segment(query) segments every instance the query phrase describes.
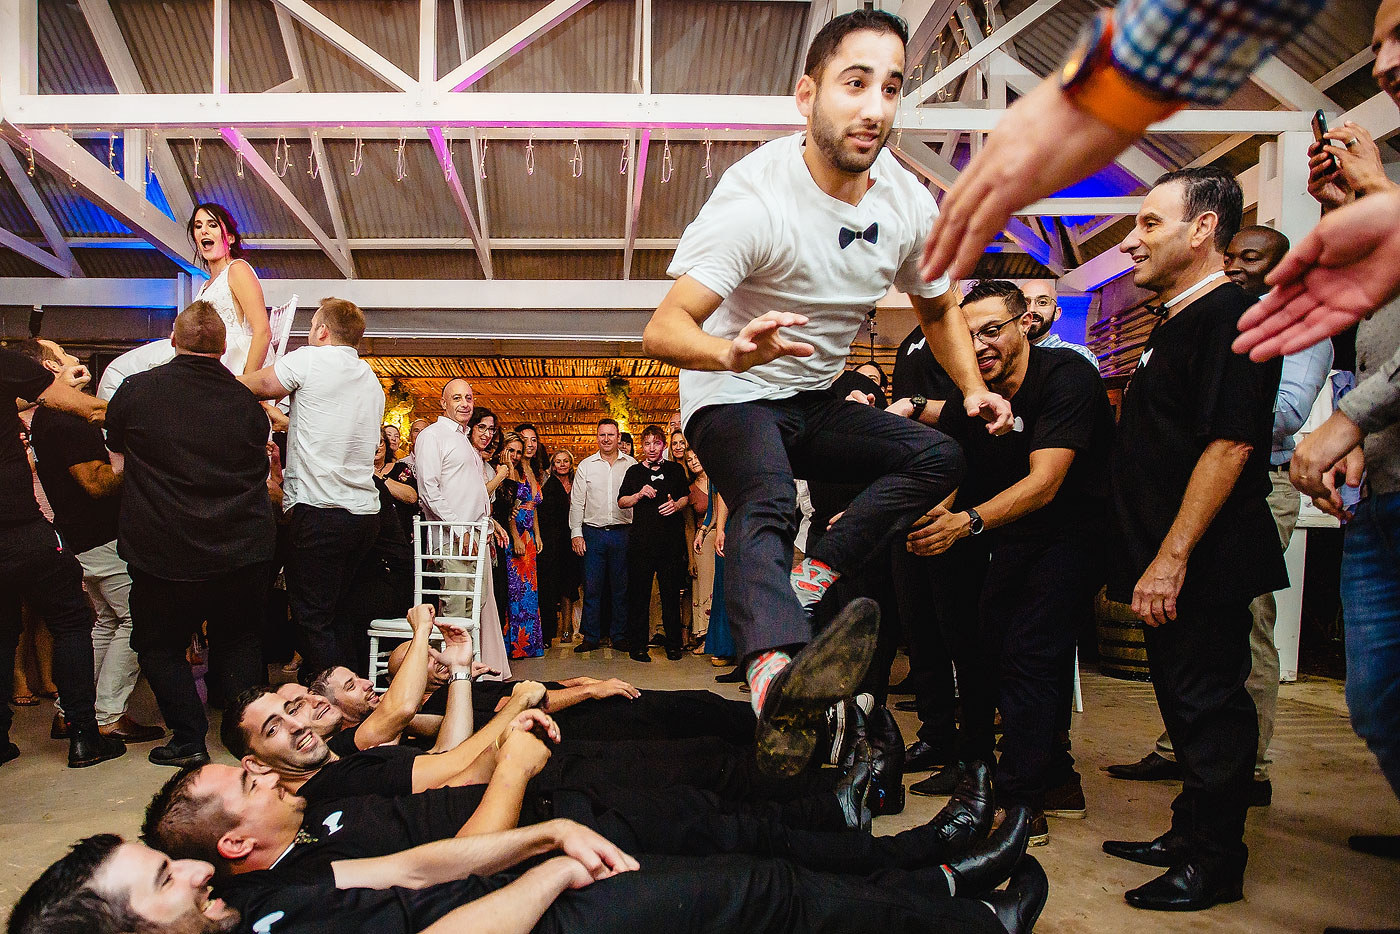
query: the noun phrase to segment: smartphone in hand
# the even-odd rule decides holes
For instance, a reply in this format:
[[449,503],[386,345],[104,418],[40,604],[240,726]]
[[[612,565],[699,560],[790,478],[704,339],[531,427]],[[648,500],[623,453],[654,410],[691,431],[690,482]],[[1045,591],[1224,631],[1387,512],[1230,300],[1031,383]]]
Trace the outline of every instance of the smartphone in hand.
[[[1320,109],[1315,111],[1311,122],[1315,141],[1322,145],[1326,144],[1325,134],[1329,131],[1326,116],[1323,110]],[[1331,159],[1334,171],[1340,169],[1340,164],[1338,158],[1332,154]]]

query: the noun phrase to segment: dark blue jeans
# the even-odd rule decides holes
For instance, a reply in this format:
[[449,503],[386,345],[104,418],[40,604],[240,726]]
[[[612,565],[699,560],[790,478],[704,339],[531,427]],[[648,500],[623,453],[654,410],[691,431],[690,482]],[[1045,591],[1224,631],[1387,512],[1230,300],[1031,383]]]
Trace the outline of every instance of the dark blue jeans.
[[1346,695],[1354,728],[1375,754],[1392,789],[1400,796],[1400,492],[1364,498],[1357,506],[1354,519],[1346,525],[1341,574],[1341,593],[1345,622],[1347,680]]
[[609,589],[611,630],[611,639],[624,640],[628,624],[627,601],[627,558],[628,528],[624,526],[601,528],[584,525],[583,530],[586,550],[584,557],[584,594],[582,624],[582,637],[584,641],[597,643],[601,639],[600,620],[605,582]]

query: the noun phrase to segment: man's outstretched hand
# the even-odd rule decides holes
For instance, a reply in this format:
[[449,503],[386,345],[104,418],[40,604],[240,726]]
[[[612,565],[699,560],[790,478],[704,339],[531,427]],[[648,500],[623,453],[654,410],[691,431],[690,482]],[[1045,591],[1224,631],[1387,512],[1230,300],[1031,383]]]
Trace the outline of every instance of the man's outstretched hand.
[[1343,331],[1400,294],[1400,189],[1373,194],[1329,213],[1285,257],[1266,279],[1274,289],[1239,319],[1240,334],[1232,348],[1258,362],[1302,350]]
[[921,268],[923,277],[930,281],[945,273],[955,280],[970,275],[986,245],[1004,228],[1013,213],[1082,179],[1106,165],[1136,140],[1135,136],[1105,124],[1073,105],[1052,77],[1011,106],[945,198],[925,246]]
[[1002,435],[1012,430],[1014,426],[1014,416],[1009,402],[997,393],[985,390],[971,392],[964,397],[965,411],[969,417],[980,418],[987,422],[987,430],[994,435]]
[[742,372],[784,356],[808,357],[814,353],[813,345],[804,342],[787,340],[781,333],[782,328],[805,325],[809,319],[803,315],[785,312],[770,311],[750,321],[731,342],[725,363],[726,368],[734,372]]

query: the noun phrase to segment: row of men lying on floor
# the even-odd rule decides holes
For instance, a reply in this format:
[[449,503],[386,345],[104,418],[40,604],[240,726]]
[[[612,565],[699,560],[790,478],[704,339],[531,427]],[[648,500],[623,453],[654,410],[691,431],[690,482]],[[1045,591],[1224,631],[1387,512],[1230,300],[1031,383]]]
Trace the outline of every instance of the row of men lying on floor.
[[[996,815],[988,769],[971,767],[944,809],[927,824],[890,836],[871,836],[871,805],[902,807],[902,740],[887,710],[842,702],[842,729],[828,734],[820,757],[794,778],[768,779],[753,764],[754,717],[748,704],[701,691],[656,691],[591,698],[585,678],[556,684],[478,681],[470,636],[423,605],[408,614],[414,637],[393,652],[391,686],[383,696],[344,667],[328,671],[309,689],[294,683],[245,691],[225,711],[220,738],[242,767],[207,763],[182,769],[152,798],[138,844],[107,834],[85,838],[30,886],[11,914],[9,934],[244,931],[266,934],[314,932],[657,931],[683,906],[692,929],[758,932],[913,931],[1030,932],[1048,894],[1044,871],[1027,855],[1028,811],[1016,807]],[[435,627],[443,638],[441,649],[429,651]]]

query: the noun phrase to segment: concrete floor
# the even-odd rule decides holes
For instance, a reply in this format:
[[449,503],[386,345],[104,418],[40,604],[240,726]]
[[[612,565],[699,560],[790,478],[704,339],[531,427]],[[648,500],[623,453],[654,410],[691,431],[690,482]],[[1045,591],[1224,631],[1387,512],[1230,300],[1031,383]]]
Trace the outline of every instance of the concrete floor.
[[[1345,838],[1355,832],[1400,833],[1400,808],[1366,749],[1349,729],[1339,683],[1319,680],[1282,686],[1275,746],[1273,807],[1252,810],[1246,837],[1252,854],[1243,902],[1189,915],[1146,914],[1127,907],[1121,892],[1152,878],[1157,871],[1111,858],[1099,850],[1103,839],[1147,839],[1166,829],[1173,784],[1113,781],[1099,770],[1105,764],[1134,760],[1147,751],[1161,727],[1150,686],[1084,674],[1085,713],[1075,721],[1074,745],[1089,805],[1087,821],[1050,820],[1051,844],[1034,850],[1051,879],[1051,898],[1037,930],[1044,932],[1319,932],[1328,924],[1372,927],[1400,925],[1400,864],[1351,852]],[[0,769],[5,791],[0,808],[0,904],[9,907],[39,872],[80,836],[103,831],[134,835],[149,797],[171,771],[146,763],[147,745],[135,747],[125,757],[88,770],[64,769],[65,744],[47,738],[50,707],[19,708],[13,735],[24,755]],[[712,684],[715,671],[703,658],[639,665],[604,648],[586,659],[558,646],[546,658],[513,663],[518,677],[619,676],[645,689],[708,687],[739,698],[737,687]],[[876,833],[891,833],[929,820],[944,800],[909,796],[905,813],[876,820]],[[150,699],[142,687],[133,708],[149,717]],[[906,737],[913,738],[914,716],[900,713]],[[894,675],[902,677],[902,657]]]

